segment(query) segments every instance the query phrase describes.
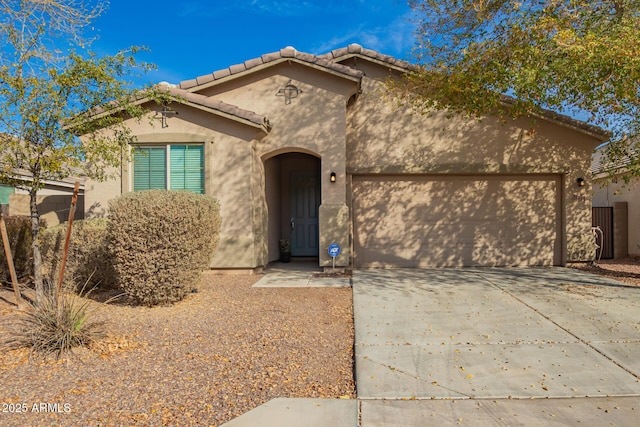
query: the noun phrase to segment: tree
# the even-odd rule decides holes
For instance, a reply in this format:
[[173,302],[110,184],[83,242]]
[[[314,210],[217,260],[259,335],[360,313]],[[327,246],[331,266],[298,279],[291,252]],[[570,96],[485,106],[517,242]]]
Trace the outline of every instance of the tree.
[[[36,288],[36,302],[41,301],[44,293],[39,242],[40,221],[37,206],[37,195],[46,180],[59,180],[81,172],[94,179],[106,179],[110,169],[119,166],[126,157],[124,149],[134,138],[123,122],[126,117],[141,117],[145,112],[135,101],[134,90],[124,79],[149,68],[148,64],[137,62],[134,56],[141,48],[134,47],[111,56],[98,57],[87,49],[91,41],[84,36],[84,30],[105,8],[100,0],[92,6],[81,0],[0,0],[0,42],[2,49],[0,56],[0,181],[25,190],[30,194],[31,229],[33,237],[34,280]],[[31,180],[16,180],[16,170],[26,171]],[[110,128],[111,132],[104,132],[104,128]],[[77,135],[83,135],[82,142]]]
[[539,115],[545,109],[585,118],[591,122],[612,131],[612,139],[606,150],[606,164],[615,165],[632,159],[626,170],[625,179],[640,175],[640,0],[408,0],[418,18],[416,56],[420,66],[401,84],[392,84],[415,106],[424,112],[440,109],[476,116],[494,115],[501,118]]

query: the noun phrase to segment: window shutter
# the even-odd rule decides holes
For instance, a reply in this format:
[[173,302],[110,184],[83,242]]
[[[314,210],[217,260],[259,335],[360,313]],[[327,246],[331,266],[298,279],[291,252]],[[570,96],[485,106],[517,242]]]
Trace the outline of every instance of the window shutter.
[[198,193],[204,193],[204,170],[203,145],[182,145],[180,146],[172,145],[170,157],[171,167],[171,183],[170,188],[174,190],[186,190]]
[[14,193],[14,189],[15,188],[4,185],[0,185],[0,204],[9,204],[9,196]]
[[146,147],[144,148],[136,148],[134,152],[134,191],[138,191],[152,189],[166,189],[166,148]]

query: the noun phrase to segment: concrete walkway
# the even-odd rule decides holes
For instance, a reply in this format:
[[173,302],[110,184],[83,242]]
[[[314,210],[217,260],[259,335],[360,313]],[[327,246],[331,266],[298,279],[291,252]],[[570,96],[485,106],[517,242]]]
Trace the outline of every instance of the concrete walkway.
[[[280,405],[280,410],[267,412],[263,406],[231,422],[227,426],[376,426],[469,425],[636,425],[640,407],[640,289],[586,273],[562,268],[525,268],[517,269],[375,270],[357,270],[353,275],[357,401],[299,399],[268,402],[271,407]],[[287,422],[292,413],[297,421]],[[261,417],[246,418],[252,413]]]
[[323,275],[323,269],[319,267],[317,259],[311,261],[294,261],[290,263],[282,263],[278,262],[270,264],[265,271],[262,278],[252,286],[254,287],[351,287],[351,279],[347,277],[319,277]]

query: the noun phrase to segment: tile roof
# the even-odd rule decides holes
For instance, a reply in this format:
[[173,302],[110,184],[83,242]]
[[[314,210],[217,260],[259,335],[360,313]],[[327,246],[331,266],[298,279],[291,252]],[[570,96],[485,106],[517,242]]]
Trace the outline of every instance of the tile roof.
[[225,116],[230,116],[234,119],[247,122],[255,127],[262,127],[267,133],[270,129],[270,125],[266,117],[251,111],[240,108],[236,106],[195,93],[188,91],[167,83],[159,83],[157,88],[176,98],[180,102],[213,110]]
[[322,68],[332,72],[340,74],[353,79],[360,79],[364,73],[349,67],[339,64],[327,57],[314,55],[301,52],[292,47],[287,47],[278,51],[262,55],[261,57],[248,60],[241,64],[236,64],[224,69],[189,80],[186,80],[179,83],[178,88],[186,90],[192,90],[201,86],[264,66],[289,60]]
[[[67,166],[67,170],[70,175],[64,178],[56,178],[44,177],[43,180],[46,184],[73,188],[76,181],[80,181],[80,188],[83,189],[87,177],[82,168],[77,167]],[[31,172],[25,168],[19,167],[13,168],[0,160],[0,166],[8,166],[11,172],[12,178],[23,181],[31,181],[33,176]],[[16,155],[6,147],[2,147],[0,150],[0,157],[1,155],[14,157]],[[14,139],[6,133],[0,135],[3,137],[9,139]]]
[[[190,94],[204,86],[223,79],[268,65],[271,65],[288,60],[292,60],[318,67],[355,79],[361,79],[365,73],[350,67],[338,63],[353,57],[364,58],[395,69],[408,72],[420,70],[420,66],[363,47],[355,43],[343,48],[336,49],[322,55],[314,55],[301,52],[290,46],[275,52],[265,54],[258,58],[248,60],[241,64],[236,64],[224,69],[189,80],[181,81],[176,89]],[[583,132],[604,141],[608,140],[611,136],[611,132],[590,124],[550,110],[543,110],[542,117],[546,119]],[[511,104],[515,101],[507,96],[503,96],[502,103]],[[205,96],[197,102],[217,102],[209,101]],[[223,109],[232,108],[236,108],[225,103]],[[246,113],[256,114],[242,110]],[[266,118],[261,118],[267,123]]]
[[[542,109],[542,118],[559,123],[564,126],[576,129],[595,137],[604,142],[610,139],[612,135],[612,132],[591,124],[551,110]],[[506,105],[513,105],[517,100],[511,96],[501,95],[501,102]]]
[[[418,65],[397,59],[391,56],[382,54],[373,50],[367,49],[358,44],[352,44],[347,47],[334,50],[321,56],[336,61],[341,61],[356,56],[363,57],[408,71],[417,71],[421,68]],[[599,127],[550,110],[542,110],[542,117],[548,120],[555,121],[565,126],[571,127],[596,137],[604,141],[608,140],[612,133]],[[508,106],[516,101],[511,97],[503,95],[501,101]]]
[[[44,183],[48,185],[62,187],[73,188],[77,180],[80,185],[80,190],[84,190],[85,183],[88,178],[80,169],[76,168],[71,168],[70,171],[73,175],[60,179],[44,178]],[[26,181],[32,181],[32,174],[28,171],[24,169],[14,169],[14,177],[19,180]]]
[[630,157],[625,157],[614,162],[612,162],[606,157],[607,144],[606,144],[597,148],[594,151],[592,158],[591,172],[594,176],[606,173],[618,174],[619,173],[624,173],[627,167],[632,163],[632,159],[640,159],[640,150],[632,147],[628,152]]
[[334,62],[338,62],[356,56],[367,58],[376,62],[382,63],[399,69],[408,71],[417,70],[420,68],[418,65],[386,55],[370,49],[367,49],[358,44],[353,43],[344,48],[340,48],[319,56],[320,57]]
[[[69,171],[70,175],[63,178],[42,177],[41,181],[47,185],[60,187],[73,188],[77,180],[80,184],[80,190],[83,191],[87,177],[81,169],[70,166]],[[33,176],[31,172],[22,168],[13,168],[11,171],[11,178],[15,181],[33,181]]]

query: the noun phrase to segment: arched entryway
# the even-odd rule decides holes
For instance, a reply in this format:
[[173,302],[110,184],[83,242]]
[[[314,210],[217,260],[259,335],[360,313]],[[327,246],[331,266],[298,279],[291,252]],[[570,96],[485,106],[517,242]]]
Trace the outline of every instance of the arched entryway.
[[292,257],[319,257],[319,234],[318,209],[321,203],[320,159],[313,155],[300,152],[289,152],[271,157],[264,161],[265,171],[265,187],[268,210],[268,262],[278,261],[280,252],[279,245],[280,240],[287,239],[290,243]]

